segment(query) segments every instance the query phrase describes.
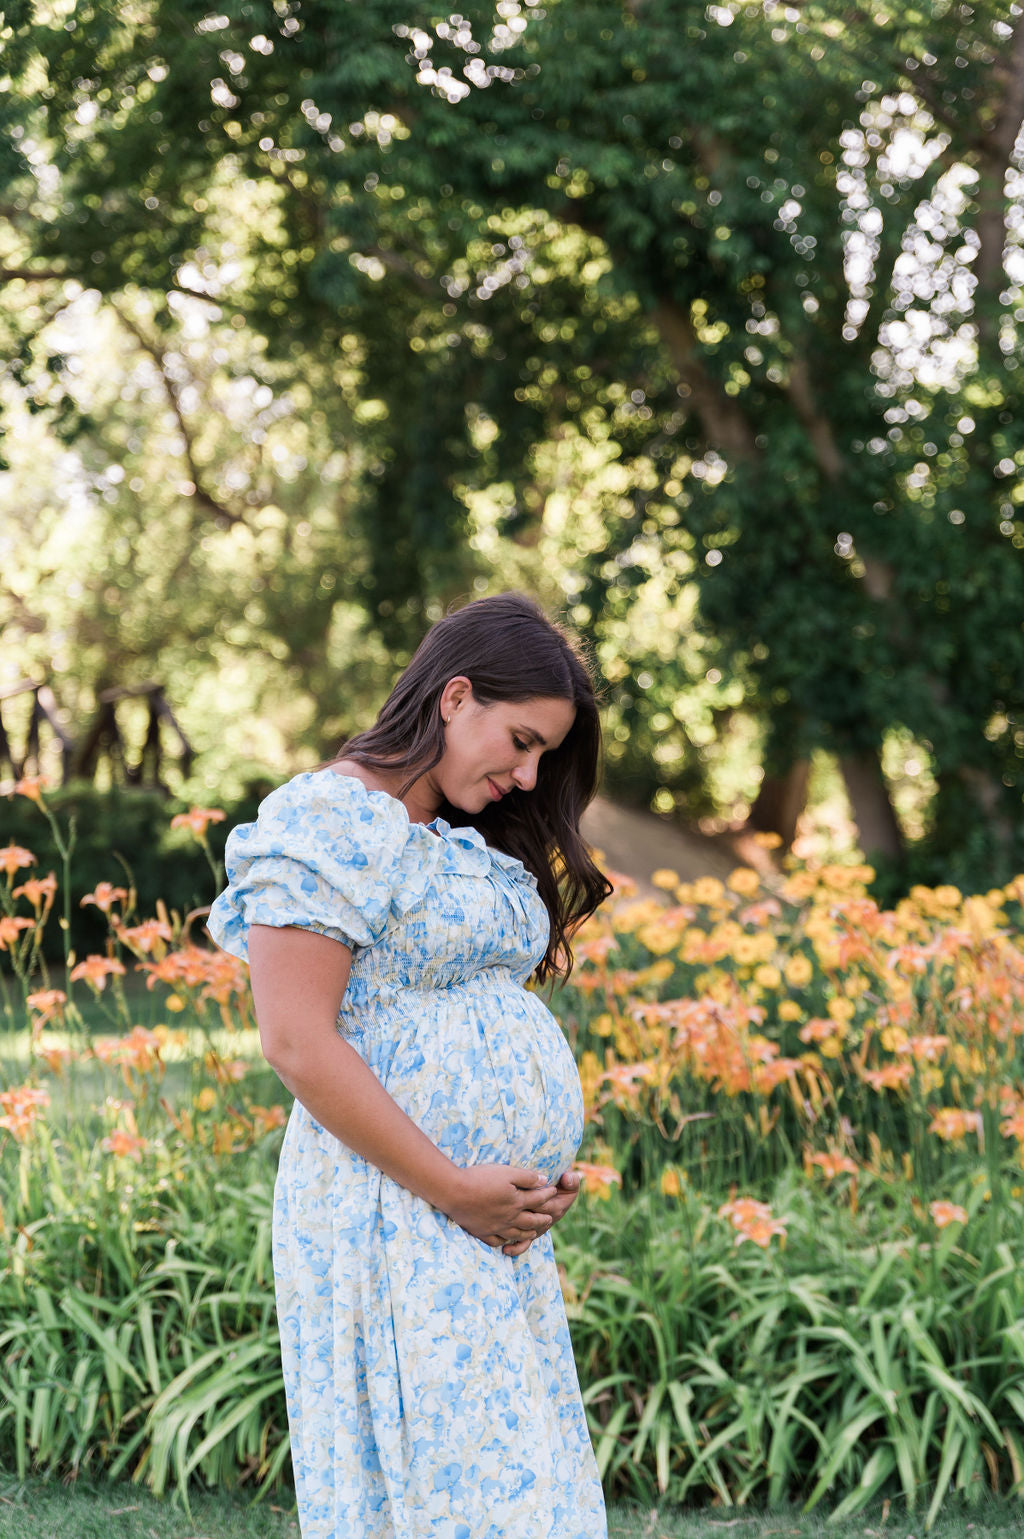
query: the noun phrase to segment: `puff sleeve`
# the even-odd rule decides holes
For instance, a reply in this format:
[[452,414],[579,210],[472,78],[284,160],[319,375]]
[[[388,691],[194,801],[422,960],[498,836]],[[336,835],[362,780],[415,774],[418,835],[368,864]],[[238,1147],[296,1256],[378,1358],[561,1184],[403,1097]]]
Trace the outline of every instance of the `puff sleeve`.
[[254,924],[311,929],[353,948],[371,946],[382,934],[399,886],[412,826],[402,803],[384,792],[370,791],[358,781],[328,769],[300,775],[273,792],[260,806],[256,823],[237,826],[229,836],[226,849],[227,888],[214,902],[207,925],[212,938],[223,949],[248,961],[248,929]]

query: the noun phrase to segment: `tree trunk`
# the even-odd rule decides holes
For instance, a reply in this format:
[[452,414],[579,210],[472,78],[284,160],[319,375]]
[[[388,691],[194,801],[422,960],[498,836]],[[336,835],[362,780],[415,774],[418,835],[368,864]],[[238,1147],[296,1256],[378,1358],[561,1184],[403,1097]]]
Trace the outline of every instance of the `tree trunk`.
[[782,776],[764,774],[758,794],[750,810],[748,823],[757,830],[778,833],[787,848],[793,843],[798,820],[806,804],[810,770],[810,759],[796,759]]
[[903,838],[882,772],[877,752],[843,756],[839,762],[859,834],[861,849],[869,856],[876,853],[896,859],[903,853]]

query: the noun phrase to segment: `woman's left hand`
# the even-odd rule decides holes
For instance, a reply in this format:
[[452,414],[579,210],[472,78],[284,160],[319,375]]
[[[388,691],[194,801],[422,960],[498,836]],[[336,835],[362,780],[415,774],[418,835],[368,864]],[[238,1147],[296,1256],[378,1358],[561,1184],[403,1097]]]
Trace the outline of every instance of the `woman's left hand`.
[[[557,1194],[538,1207],[535,1212],[549,1214],[554,1225],[568,1212],[580,1191],[581,1177],[575,1172],[570,1170],[562,1173],[555,1184],[557,1188]],[[517,1256],[523,1254],[534,1241],[528,1239],[508,1244],[502,1247],[502,1253],[509,1256]],[[550,1228],[545,1233],[550,1232]]]

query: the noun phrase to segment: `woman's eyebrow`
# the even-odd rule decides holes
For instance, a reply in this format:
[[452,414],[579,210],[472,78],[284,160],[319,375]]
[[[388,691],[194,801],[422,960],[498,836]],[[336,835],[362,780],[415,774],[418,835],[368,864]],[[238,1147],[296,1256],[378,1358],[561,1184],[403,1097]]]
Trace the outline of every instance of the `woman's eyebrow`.
[[519,730],[532,738],[543,748],[547,748],[547,743],[543,736],[533,728],[526,726],[522,726]]

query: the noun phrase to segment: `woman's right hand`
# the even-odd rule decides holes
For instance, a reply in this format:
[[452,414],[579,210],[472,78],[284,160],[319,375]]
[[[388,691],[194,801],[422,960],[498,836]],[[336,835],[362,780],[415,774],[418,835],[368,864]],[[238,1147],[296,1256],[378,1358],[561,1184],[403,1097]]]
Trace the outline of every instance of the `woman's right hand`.
[[552,1216],[538,1210],[557,1193],[557,1188],[532,1169],[499,1165],[477,1165],[457,1169],[450,1191],[438,1206],[472,1236],[495,1248],[534,1240],[551,1226]]

